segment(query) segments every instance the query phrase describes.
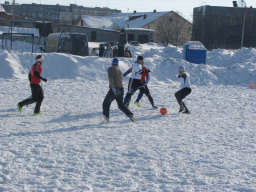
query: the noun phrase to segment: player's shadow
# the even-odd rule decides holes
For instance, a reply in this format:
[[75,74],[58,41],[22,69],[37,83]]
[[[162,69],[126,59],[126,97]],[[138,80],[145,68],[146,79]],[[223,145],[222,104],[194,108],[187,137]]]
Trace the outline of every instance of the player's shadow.
[[25,137],[32,136],[34,137],[35,136],[50,134],[58,133],[69,132],[78,131],[87,129],[98,128],[107,128],[104,126],[102,126],[98,124],[86,124],[82,126],[75,126],[67,128],[62,128],[50,130],[40,131],[32,132],[34,131],[20,132],[16,133],[12,133],[5,135],[0,135],[0,138],[16,137],[25,136]]
[[51,120],[46,123],[52,123],[67,122],[76,121],[84,119],[88,119],[92,118],[96,116],[98,116],[102,114],[102,112],[94,112],[92,113],[88,113],[76,115],[72,115],[69,113],[64,114],[58,118],[54,119]]
[[155,115],[152,115],[148,116],[140,117],[137,119],[135,120],[138,121],[146,120],[150,120],[154,119],[155,120],[156,119],[163,118],[163,115],[159,115],[161,114],[157,115],[159,114]]

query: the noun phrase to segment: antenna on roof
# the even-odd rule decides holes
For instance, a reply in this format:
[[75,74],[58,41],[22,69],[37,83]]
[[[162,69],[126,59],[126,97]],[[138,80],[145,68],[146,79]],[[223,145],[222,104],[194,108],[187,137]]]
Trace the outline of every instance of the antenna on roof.
[[239,7],[246,7],[246,2],[243,0],[239,0],[239,4],[238,2]]

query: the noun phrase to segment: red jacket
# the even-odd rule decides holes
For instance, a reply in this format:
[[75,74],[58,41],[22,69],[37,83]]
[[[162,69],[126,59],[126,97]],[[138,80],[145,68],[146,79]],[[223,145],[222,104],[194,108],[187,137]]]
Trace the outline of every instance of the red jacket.
[[[145,74],[142,74],[141,77],[141,82],[144,83],[146,82],[146,77],[149,77],[149,73]],[[145,71],[149,70],[147,68],[143,66],[142,70]],[[131,71],[129,72],[132,72],[132,68],[128,69]]]
[[41,76],[42,71],[42,67],[41,63],[37,61],[32,67],[30,72],[31,76],[31,84],[38,84],[38,86],[41,82],[41,79],[35,76],[37,75],[34,74],[36,70],[39,74]]
[[[146,77],[149,77],[149,73],[141,75],[141,82],[144,83],[146,82]],[[142,70],[145,71],[149,70],[147,68],[143,66]]]

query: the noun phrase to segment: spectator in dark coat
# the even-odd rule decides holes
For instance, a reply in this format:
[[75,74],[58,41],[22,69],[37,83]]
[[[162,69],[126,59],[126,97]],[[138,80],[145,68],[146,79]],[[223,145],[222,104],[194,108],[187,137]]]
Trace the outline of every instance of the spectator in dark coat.
[[122,29],[120,33],[118,44],[118,57],[124,57],[124,48],[127,42],[128,42],[127,39],[127,34],[126,34],[124,29]]
[[104,51],[105,51],[105,47],[101,44],[100,43],[99,50],[99,57],[103,57]]
[[114,47],[113,50],[113,57],[117,57],[118,55],[118,51],[117,47]]

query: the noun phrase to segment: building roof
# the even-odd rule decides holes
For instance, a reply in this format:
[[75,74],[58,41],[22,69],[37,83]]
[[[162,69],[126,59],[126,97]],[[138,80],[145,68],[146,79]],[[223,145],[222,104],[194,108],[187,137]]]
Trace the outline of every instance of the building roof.
[[127,13],[116,13],[106,16],[82,16],[82,18],[85,24],[85,26],[96,28],[100,28],[114,30],[118,30],[124,28],[141,28],[146,25],[150,23],[171,12],[172,11],[167,11],[169,12],[147,12]]
[[[26,28],[12,27],[12,33],[29,33],[34,34],[34,36],[40,37],[39,36],[39,30],[36,28]],[[0,34],[5,33],[9,33],[10,31],[10,27],[0,26]]]
[[0,12],[5,12],[5,11],[1,4],[0,5]]

